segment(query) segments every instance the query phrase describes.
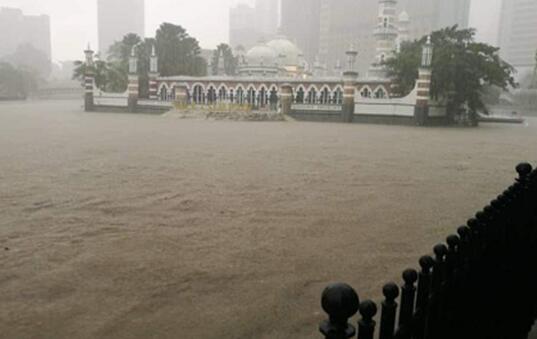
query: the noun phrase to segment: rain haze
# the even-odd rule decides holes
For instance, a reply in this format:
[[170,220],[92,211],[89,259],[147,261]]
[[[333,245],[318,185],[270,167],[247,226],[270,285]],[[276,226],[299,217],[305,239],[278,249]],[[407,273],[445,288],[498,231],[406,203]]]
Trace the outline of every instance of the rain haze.
[[205,338],[314,339],[537,339],[537,168],[537,0],[0,0],[0,339],[52,338],[175,339]]
[[[51,16],[53,55],[53,60],[72,60],[80,58],[81,42],[90,43],[97,47],[97,10],[96,1],[78,0],[0,0],[0,6],[8,6],[20,8],[29,14],[47,14]],[[213,48],[219,43],[229,41],[228,30],[222,27],[227,27],[229,18],[228,13],[229,7],[241,3],[250,4],[254,1],[234,0],[208,0],[188,1],[166,0],[147,0],[146,5],[146,34],[151,36],[162,22],[170,22],[180,24],[199,40],[202,47]],[[471,26],[478,29],[478,37],[490,43],[497,44],[498,24],[501,0],[473,0],[470,20]]]

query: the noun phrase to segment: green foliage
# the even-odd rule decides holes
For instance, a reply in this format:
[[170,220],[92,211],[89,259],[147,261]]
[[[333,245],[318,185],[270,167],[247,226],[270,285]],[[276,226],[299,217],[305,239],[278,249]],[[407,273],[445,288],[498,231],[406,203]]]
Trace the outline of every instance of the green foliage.
[[157,31],[155,41],[157,54],[159,58],[159,71],[162,76],[187,75],[196,76],[205,75],[206,71],[206,62],[200,55],[200,49],[198,41],[194,38],[189,36],[183,27],[169,23],[163,23]]
[[[432,70],[431,97],[436,100],[444,101],[456,112],[467,108],[473,114],[479,111],[487,113],[487,109],[483,99],[484,91],[491,86],[495,86],[503,90],[516,86],[514,78],[514,68],[500,58],[498,48],[475,41],[475,29],[459,29],[455,26],[432,32],[431,38],[435,48],[432,63]],[[403,44],[399,53],[385,63],[390,75],[394,78],[399,95],[407,95],[414,87],[421,60],[421,52],[427,38],[423,37],[422,39]]]
[[35,70],[22,67],[15,67],[9,63],[5,62],[0,62],[0,97],[13,98],[26,98],[31,93],[37,89],[38,85],[38,77]]
[[231,47],[227,44],[221,43],[223,44],[218,45],[216,50],[213,52],[212,61],[212,74],[218,74],[218,65],[220,56],[223,55],[225,73],[228,75],[235,75],[237,68],[238,64],[238,60],[233,54]]
[[80,61],[74,61],[73,79],[80,81],[82,86],[84,86],[84,80],[86,72],[88,67],[92,67],[94,75],[95,81],[95,85],[98,89],[105,90],[107,89],[106,86],[108,82],[109,69],[107,63],[101,60],[96,60],[93,66],[87,66],[86,62]]
[[51,62],[45,53],[37,49],[30,44],[23,44],[18,46],[14,53],[3,58],[3,61],[10,63],[21,69],[31,70],[33,72],[40,78],[45,79],[50,75],[52,68]]
[[[135,45],[136,56],[138,60],[139,90],[141,97],[148,97],[149,85],[150,58],[153,46],[155,46],[159,61],[159,71],[162,76],[183,75],[201,76],[206,74],[207,63],[200,55],[200,49],[197,40],[189,36],[181,26],[165,23],[157,30],[156,38],[148,38],[144,40],[136,34],[128,34],[120,41],[115,42],[109,49],[106,61],[99,60],[95,61],[94,69],[96,86],[103,91],[112,92],[123,92],[127,89],[128,83],[129,60],[132,49]],[[76,61],[73,78],[83,81],[86,68],[85,62]]]

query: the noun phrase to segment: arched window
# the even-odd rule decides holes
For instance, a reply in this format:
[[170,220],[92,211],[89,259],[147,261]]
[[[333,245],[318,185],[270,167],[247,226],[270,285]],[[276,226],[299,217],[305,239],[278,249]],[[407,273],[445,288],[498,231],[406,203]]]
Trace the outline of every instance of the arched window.
[[383,21],[383,27],[386,28],[388,27],[388,18],[385,17]]
[[221,103],[222,102],[227,100],[227,93],[226,88],[222,86],[223,87],[220,87],[218,94],[218,99]]
[[234,90],[232,89],[230,89],[229,93],[229,97],[230,103],[234,103],[235,98],[234,95]]
[[321,92],[320,101],[321,104],[327,104],[331,103],[331,99],[329,89],[325,87]]
[[312,87],[308,92],[307,100],[307,104],[316,104],[317,102],[317,93],[315,89],[315,88]]
[[375,91],[374,96],[377,99],[384,99],[386,97],[386,93],[384,89],[381,87],[380,87]]
[[360,93],[363,98],[370,98],[371,96],[371,89],[370,91],[369,87],[364,87]]
[[301,86],[296,93],[295,102],[299,104],[305,103],[304,102],[305,93],[304,90]]
[[277,110],[278,102],[278,96],[277,89],[274,87],[273,87],[270,92],[269,100],[270,104],[270,108],[274,111]]
[[207,98],[208,104],[214,104],[216,101],[217,97],[215,88],[212,86],[210,86],[207,92]]
[[333,103],[339,105],[341,105],[343,102],[343,93],[342,89],[338,87],[335,92],[334,94]]
[[176,87],[174,86],[171,92],[168,100],[170,101],[174,101],[176,97]]
[[256,92],[254,88],[249,88],[247,94],[247,103],[252,106],[256,105],[255,104],[255,102]]
[[263,87],[262,87],[259,92],[258,97],[258,105],[261,107],[265,107],[267,102],[267,92],[265,88]]
[[236,92],[236,103],[240,104],[241,106],[244,102],[244,91],[242,87],[239,87]]
[[202,104],[204,101],[204,93],[203,89],[201,85],[195,85],[193,89],[193,99],[192,99],[195,104]]

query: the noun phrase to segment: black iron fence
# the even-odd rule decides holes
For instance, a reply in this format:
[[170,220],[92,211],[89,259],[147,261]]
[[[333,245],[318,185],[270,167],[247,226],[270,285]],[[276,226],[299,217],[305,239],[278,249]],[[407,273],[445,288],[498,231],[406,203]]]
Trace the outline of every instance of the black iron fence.
[[[519,176],[515,183],[495,199],[465,225],[458,228],[457,233],[449,236],[445,243],[434,247],[432,256],[424,256],[419,261],[420,271],[409,269],[403,272],[403,283],[401,287],[391,282],[384,287],[379,319],[377,319],[377,305],[369,300],[361,302],[356,292],[347,284],[334,284],[326,288],[322,296],[322,307],[330,318],[320,323],[320,331],[326,338],[333,339],[355,338],[364,339],[460,339],[526,339],[537,317],[537,172],[528,164],[520,164],[516,169]],[[356,327],[349,320],[359,312],[360,318]]]

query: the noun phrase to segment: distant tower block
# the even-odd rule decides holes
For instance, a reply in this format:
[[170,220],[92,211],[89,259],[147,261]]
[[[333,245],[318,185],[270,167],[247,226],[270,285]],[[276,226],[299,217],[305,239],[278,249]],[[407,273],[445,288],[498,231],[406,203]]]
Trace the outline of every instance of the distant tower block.
[[379,0],[379,11],[378,24],[374,31],[374,35],[377,42],[376,45],[376,55],[375,60],[369,71],[369,76],[376,78],[385,79],[387,76],[385,69],[383,65],[384,61],[393,56],[393,54],[397,46],[397,39],[399,35],[399,31],[396,24],[396,10],[397,0]]
[[401,46],[402,43],[410,40],[410,18],[407,12],[403,10],[398,17],[399,35],[397,39],[397,50],[399,53]]

